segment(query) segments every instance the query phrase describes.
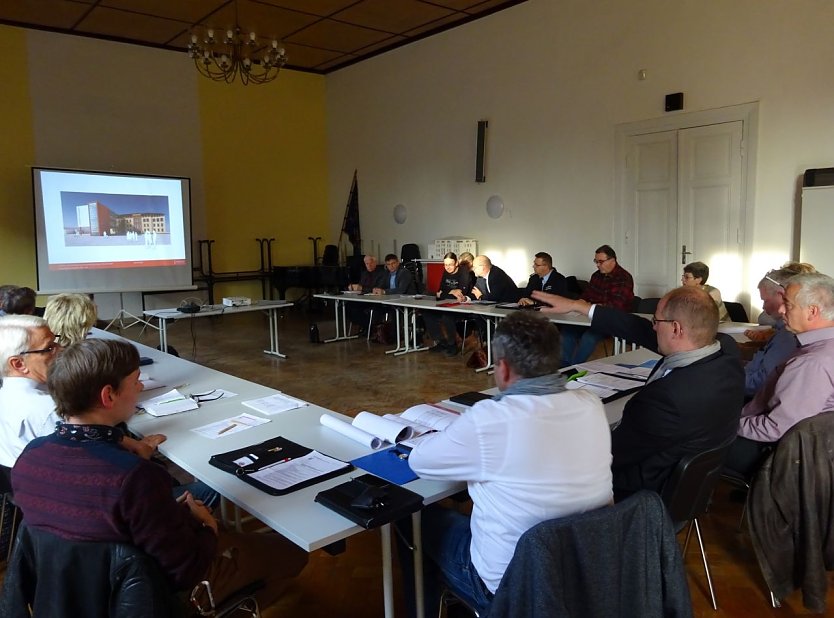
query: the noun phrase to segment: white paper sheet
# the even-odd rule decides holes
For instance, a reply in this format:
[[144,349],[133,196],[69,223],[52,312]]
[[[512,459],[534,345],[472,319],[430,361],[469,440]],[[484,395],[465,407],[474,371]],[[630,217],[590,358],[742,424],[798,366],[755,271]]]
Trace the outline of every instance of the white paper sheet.
[[272,415],[309,405],[307,402],[294,398],[279,392],[269,396],[257,399],[241,402],[246,406],[268,415]]
[[247,413],[243,413],[235,417],[192,429],[195,432],[205,437],[212,439],[216,439],[224,436],[229,435],[266,423],[271,422],[270,420]]
[[345,463],[317,452],[313,451],[304,456],[276,463],[247,475],[277,490],[284,490],[296,485],[346,467]]
[[140,403],[139,406],[152,416],[159,417],[197,409],[199,408],[198,403],[192,399],[184,395],[176,389],[172,390]]

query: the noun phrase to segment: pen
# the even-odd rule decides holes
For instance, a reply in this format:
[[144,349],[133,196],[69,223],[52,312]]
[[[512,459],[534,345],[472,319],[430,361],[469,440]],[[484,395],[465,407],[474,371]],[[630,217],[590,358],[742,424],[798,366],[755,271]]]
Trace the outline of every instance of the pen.
[[278,446],[271,448],[266,452],[278,452],[282,450],[282,447]]
[[155,405],[162,405],[178,401],[181,401],[187,399],[184,397],[178,397],[180,398],[176,398],[160,402],[159,402]]
[[568,381],[576,380],[587,375],[588,371],[587,370],[583,370],[583,371],[578,372],[569,377],[567,380]]
[[218,432],[218,435],[221,435],[229,431],[237,426],[237,423],[231,423],[226,427],[222,429]]

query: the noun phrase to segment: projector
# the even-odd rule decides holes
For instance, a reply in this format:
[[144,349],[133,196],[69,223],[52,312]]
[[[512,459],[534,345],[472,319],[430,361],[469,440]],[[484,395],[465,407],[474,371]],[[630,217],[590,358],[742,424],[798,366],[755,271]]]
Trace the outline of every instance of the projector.
[[222,300],[222,304],[227,307],[248,306],[252,304],[251,299],[247,297],[239,296],[234,296],[230,297],[224,297]]

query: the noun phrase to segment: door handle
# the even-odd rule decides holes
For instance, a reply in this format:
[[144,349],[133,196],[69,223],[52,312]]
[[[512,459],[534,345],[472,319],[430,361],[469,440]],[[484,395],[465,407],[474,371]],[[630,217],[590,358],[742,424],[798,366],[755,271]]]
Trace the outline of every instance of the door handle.
[[682,245],[681,254],[681,264],[684,265],[688,262],[686,262],[686,257],[687,255],[691,255],[691,252],[687,251],[686,250],[686,244]]

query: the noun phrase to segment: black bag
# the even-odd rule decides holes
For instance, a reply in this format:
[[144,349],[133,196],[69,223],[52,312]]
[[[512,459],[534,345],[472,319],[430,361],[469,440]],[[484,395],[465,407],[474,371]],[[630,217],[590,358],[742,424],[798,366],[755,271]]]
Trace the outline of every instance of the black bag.
[[393,323],[389,321],[384,321],[373,326],[373,333],[371,339],[371,341],[375,343],[386,344],[386,345],[391,344],[395,341],[395,328]]
[[422,496],[403,487],[390,483],[371,474],[366,474],[319,493],[314,500],[353,522],[367,529],[378,527],[407,516],[423,508]]

